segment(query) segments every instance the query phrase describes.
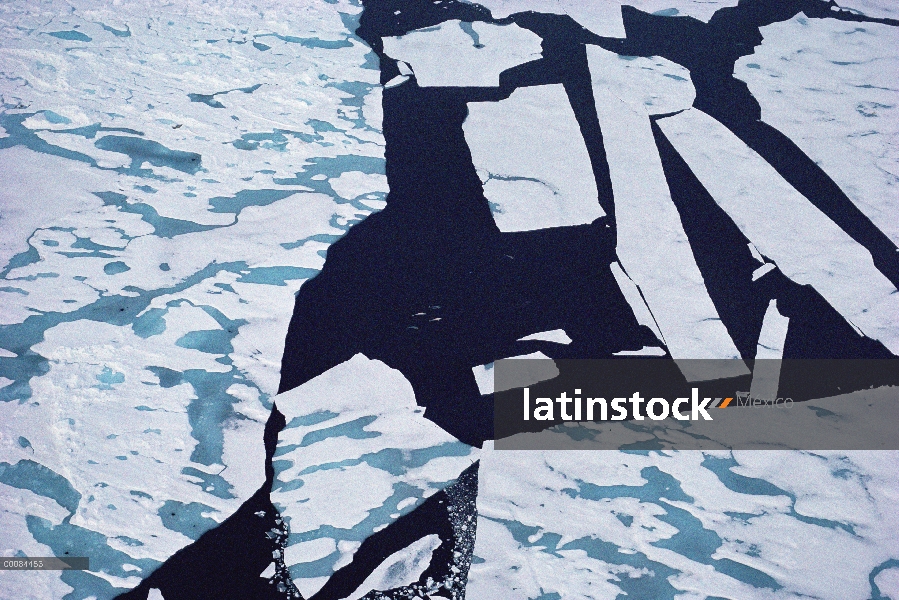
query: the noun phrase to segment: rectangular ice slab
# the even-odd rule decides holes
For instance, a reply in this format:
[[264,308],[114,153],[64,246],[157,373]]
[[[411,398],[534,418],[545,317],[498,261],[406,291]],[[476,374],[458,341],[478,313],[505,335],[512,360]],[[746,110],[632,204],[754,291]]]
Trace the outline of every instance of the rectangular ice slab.
[[541,58],[541,39],[535,34],[514,24],[506,25],[496,25],[478,22],[468,23],[452,20],[430,28],[412,31],[402,36],[383,38],[384,52],[389,56],[410,65],[420,87],[499,87],[499,73],[509,68]]
[[[639,288],[674,359],[734,359],[740,356],[707,291],[676,208],[672,201],[646,110],[641,102],[628,102],[611,93],[603,81],[610,77],[606,52],[598,48],[587,47],[598,119],[602,130],[614,194],[618,236],[617,253],[623,269]],[[742,362],[733,361],[733,376],[749,374]],[[704,379],[703,373],[684,373],[691,381]]]
[[496,223],[501,231],[523,231],[554,227],[587,224],[605,214],[598,202],[598,194],[589,155],[563,85],[557,84],[516,89],[508,99],[498,102],[469,103],[469,115],[463,126],[474,164],[484,184],[484,194],[491,203]]
[[790,319],[782,315],[777,311],[776,300],[772,298],[765,313],[758,343],[750,391],[750,395],[754,398],[768,399],[777,397],[781,367],[781,361]]
[[768,163],[736,137],[728,128],[701,111],[692,109],[671,117],[658,120],[659,126],[701,182],[744,234],[764,255],[772,259],[786,276],[801,284],[811,285],[843,316],[869,337],[881,341],[893,354],[899,354],[899,292],[875,267],[869,253],[786,182]]

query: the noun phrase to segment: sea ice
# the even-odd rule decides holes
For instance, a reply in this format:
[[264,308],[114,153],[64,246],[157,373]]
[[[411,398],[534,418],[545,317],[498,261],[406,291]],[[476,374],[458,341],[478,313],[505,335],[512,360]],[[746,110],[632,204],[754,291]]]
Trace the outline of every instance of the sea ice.
[[500,72],[517,65],[539,59],[541,55],[541,39],[535,34],[514,24],[506,25],[496,25],[479,22],[471,23],[470,28],[477,36],[472,36],[464,30],[460,21],[451,20],[427,29],[412,31],[402,36],[383,38],[384,53],[410,65],[419,86],[426,87],[442,86],[465,87],[498,87]]
[[692,17],[704,22],[708,22],[715,12],[723,8],[732,7],[738,5],[738,0],[631,0],[621,3],[633,6],[642,11],[658,15],[665,16]]
[[[891,49],[899,45],[899,28],[881,24],[849,22],[832,19],[807,19],[801,14],[789,20],[761,28],[764,39],[752,54],[737,61],[734,71],[736,77],[746,82],[761,107],[762,120],[784,133],[827,173],[858,208],[895,244],[899,244],[899,220],[896,216],[896,199],[899,195],[899,109],[895,101],[899,88],[896,84],[899,59]],[[894,18],[899,14],[894,3],[878,3],[891,11]],[[864,6],[875,2],[858,2],[858,8],[867,14]]]
[[[0,269],[6,266],[14,255],[28,250],[28,239],[37,228],[53,223],[61,213],[74,213],[97,208],[102,205],[102,201],[88,191],[98,186],[98,177],[87,165],[57,157],[49,157],[20,146],[0,150],[0,206],[2,210],[0,221]],[[48,172],[57,173],[59,177],[47,177]]]
[[385,193],[389,191],[386,178],[383,174],[368,174],[357,171],[346,171],[339,176],[329,180],[332,189],[340,196],[347,199],[353,199],[365,194],[376,192],[380,192]]
[[523,231],[590,223],[605,214],[598,202],[598,193],[589,155],[563,85],[556,84],[516,89],[505,101],[469,103],[469,115],[463,126],[474,164],[484,182],[484,194],[492,206],[494,219],[501,231]]
[[572,340],[563,329],[556,329],[556,330],[534,333],[521,338],[517,341],[547,341],[562,344],[570,344]]
[[[0,461],[31,476],[40,502],[3,503],[2,528],[10,546],[40,557],[63,551],[63,543],[92,545],[91,572],[11,573],[0,578],[0,597],[80,597],[110,598],[134,584],[177,551],[234,512],[264,480],[262,432],[277,385],[284,338],[296,290],[322,267],[324,250],[376,206],[349,201],[328,185],[329,178],[346,194],[383,196],[384,146],[377,61],[370,48],[348,30],[362,8],[347,1],[290,7],[271,1],[219,10],[187,3],[174,8],[127,0],[109,6],[89,0],[39,5],[4,4],[0,89],[0,266],[4,280],[0,290],[1,374],[10,384],[0,389]],[[68,522],[42,507],[63,500]],[[51,35],[56,31],[84,34],[70,40]],[[365,174],[363,178],[340,178],[349,171]]]
[[715,200],[761,253],[771,258],[785,275],[800,284],[812,285],[837,311],[869,337],[881,341],[893,354],[899,354],[899,295],[892,283],[874,267],[870,254],[793,188],[764,160],[715,119],[696,109],[692,109],[658,121],[659,126]]
[[[739,359],[740,355],[709,296],[669,190],[651,128],[644,97],[650,87],[628,85],[631,80],[665,81],[651,70],[651,61],[645,68],[628,70],[614,54],[590,45],[587,49],[597,113],[602,132],[615,198],[616,219],[618,230],[617,254],[623,270],[639,289],[658,327],[673,359]],[[673,98],[664,98],[659,102],[667,109],[683,110],[691,105],[694,94],[688,78],[685,85],[670,86]],[[691,381],[704,380],[709,374],[697,371],[696,362],[681,362],[680,369],[691,369],[684,374]],[[731,375],[747,374],[748,370],[739,360],[720,364],[732,366],[725,372]],[[715,368],[716,377],[727,376]]]
[[651,115],[665,114],[691,108],[696,95],[689,71],[684,67],[664,58],[656,56],[648,57],[623,56],[593,45],[587,45],[587,50],[591,84],[595,90],[602,90],[618,98],[638,111]]
[[[896,519],[892,514],[879,524],[897,486],[882,469],[896,461],[896,453],[722,452],[629,453],[625,452],[494,451],[486,444],[481,456],[478,501],[478,535],[467,593],[525,599],[554,592],[567,599],[646,594],[698,597],[770,598],[806,595],[836,600],[869,598],[867,575],[895,551]],[[861,473],[881,473],[867,483]]]
[[776,299],[771,299],[765,313],[758,341],[750,390],[750,395],[754,398],[761,398],[766,399],[777,398],[781,365],[780,361],[783,357],[783,350],[788,331],[789,319],[778,312]]
[[433,552],[441,543],[440,537],[435,534],[430,534],[414,542],[409,546],[390,555],[377,567],[371,573],[353,594],[347,597],[347,600],[358,600],[371,590],[380,590],[384,591],[409,585],[416,582],[429,565]]
[[275,459],[276,481],[271,498],[290,524],[290,541],[328,539],[347,550],[324,557],[319,553],[289,552],[291,576],[304,596],[316,592],[332,572],[350,561],[359,541],[411,509],[421,499],[453,482],[475,460],[478,452],[455,439],[423,416],[411,386],[399,372],[360,354],[304,384],[275,398],[279,409],[289,422],[280,435]]

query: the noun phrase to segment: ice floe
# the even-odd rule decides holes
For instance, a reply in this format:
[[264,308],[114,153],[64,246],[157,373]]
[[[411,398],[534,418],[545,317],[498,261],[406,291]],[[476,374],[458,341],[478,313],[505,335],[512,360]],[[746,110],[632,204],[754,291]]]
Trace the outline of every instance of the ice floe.
[[[895,100],[899,88],[895,75],[899,70],[899,59],[892,50],[899,42],[899,32],[896,27],[875,23],[846,22],[833,19],[807,19],[801,14],[789,20],[761,28],[764,39],[751,55],[741,58],[735,66],[735,76],[744,81],[761,106],[762,120],[783,132],[823,169],[862,212],[895,243],[899,245],[899,220],[895,216],[895,200],[899,194],[899,112]],[[897,13],[895,5],[890,3],[894,19]]]
[[[652,60],[642,69],[628,70],[614,54],[590,45],[587,50],[597,114],[602,131],[614,194],[618,232],[617,253],[622,271],[637,286],[672,357],[676,359],[734,359],[740,356],[707,291],[676,208],[672,200],[650,124],[646,96],[650,87],[628,84],[634,80],[663,81],[667,79],[652,73]],[[668,109],[682,110],[688,108],[694,94],[687,78],[686,85],[672,86],[673,98],[663,95],[661,102]],[[707,374],[696,372],[696,362],[681,363],[681,369],[694,369],[684,374],[691,380],[703,380]],[[733,375],[747,374],[749,370],[738,361],[731,361]],[[631,292],[631,304],[640,312],[640,304]]]
[[[881,522],[896,486],[881,469],[896,462],[895,453],[791,453],[788,461],[780,452],[694,452],[652,453],[493,451],[484,447],[478,495],[478,535],[467,593],[487,597],[533,598],[537,594],[557,594],[566,598],[590,598],[621,595],[772,598],[809,596],[864,599],[870,591],[866,576],[895,552],[896,517]],[[868,481],[860,477],[861,472],[881,472]]]
[[[286,555],[293,580],[304,595],[315,593],[331,573],[350,561],[361,540],[409,511],[423,499],[454,481],[477,457],[477,451],[461,443],[427,419],[416,404],[413,390],[402,374],[380,362],[358,355],[300,386],[277,397],[277,403],[287,420],[287,427],[280,434],[275,459],[276,482],[271,497],[290,525],[290,537]],[[336,546],[340,552],[324,550]]]
[[355,592],[348,596],[346,600],[358,600],[371,590],[389,590],[409,585],[416,582],[429,565],[433,552],[442,542],[436,534],[430,534],[414,542],[409,546],[390,555],[371,573]]
[[875,268],[869,253],[784,180],[768,163],[736,137],[731,131],[698,109],[692,109],[659,121],[659,126],[709,192],[760,252],[772,259],[783,273],[798,283],[811,285],[841,314],[868,336],[882,342],[892,353],[899,353],[899,296],[894,285]]
[[517,88],[508,99],[498,102],[469,103],[469,115],[463,126],[474,164],[484,184],[484,194],[491,204],[494,219],[501,231],[523,231],[589,223],[605,214],[598,201],[597,189],[590,159],[575,116],[562,84]]
[[537,35],[514,24],[498,25],[479,22],[466,23],[456,20],[451,20],[427,29],[412,31],[402,36],[383,38],[384,51],[387,55],[410,65],[419,86],[495,87],[499,85],[499,77],[501,72],[517,65],[539,59],[541,55],[541,40]]

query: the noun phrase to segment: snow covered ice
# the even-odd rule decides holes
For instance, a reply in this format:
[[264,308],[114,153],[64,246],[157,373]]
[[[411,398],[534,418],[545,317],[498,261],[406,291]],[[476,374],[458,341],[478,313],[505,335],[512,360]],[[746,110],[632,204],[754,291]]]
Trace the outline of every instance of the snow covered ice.
[[[297,293],[346,256],[334,246],[365,230],[386,244],[399,239],[430,259],[451,248],[445,269],[487,279],[505,268],[529,275],[523,241],[580,231],[597,252],[612,252],[606,280],[627,312],[620,331],[643,332],[613,354],[692,358],[779,358],[798,336],[826,335],[836,321],[865,343],[897,353],[899,131],[895,105],[897,7],[882,0],[846,0],[841,11],[817,0],[782,2],[783,18],[767,0],[588,2],[526,0],[357,2],[151,3],[140,0],[17,0],[0,4],[0,555],[7,556],[89,555],[89,571],[0,571],[0,598],[110,599],[137,587],[141,598],[181,598],[163,582],[140,583],[207,532],[217,530],[267,484],[264,431],[275,402],[287,421],[273,446],[271,499],[285,528],[283,552],[265,557],[254,577],[286,596],[285,575],[306,598],[345,584],[341,597],[361,598],[374,589],[475,598],[757,598],[766,600],[899,598],[899,454],[895,451],[501,451],[462,442],[418,396],[424,381],[463,381],[475,411],[490,405],[494,359],[578,352],[585,342],[581,321],[556,317],[557,305],[526,313],[545,296],[470,319],[497,325],[439,337],[467,314],[457,298],[506,293],[509,280],[492,280],[453,295],[433,281],[386,339],[414,339],[416,355],[442,368],[408,374],[410,363],[354,350],[317,376],[278,395],[285,341]],[[750,107],[720,100],[752,98],[764,126],[775,129],[830,182],[817,197],[765,148]],[[438,280],[445,272],[404,256],[404,279],[388,279],[395,254],[376,246],[362,248],[366,278],[386,290],[398,281]],[[776,285],[813,290],[820,313],[798,316],[790,299],[751,295]],[[346,317],[330,342],[370,316],[371,297],[329,299]],[[722,63],[700,44],[731,24],[747,41]],[[397,122],[433,143],[431,156],[411,153]],[[474,350],[456,363],[441,364],[433,340]],[[558,286],[574,257],[540,268]],[[365,541],[405,539],[380,557]],[[428,187],[443,167],[456,187]],[[738,15],[754,5],[762,16],[751,27]],[[712,235],[741,242],[722,254]],[[453,223],[484,227],[468,238]],[[614,218],[617,245],[603,246]],[[407,119],[410,106],[435,121]],[[418,530],[418,514],[440,531]],[[709,234],[699,223],[730,223]]]

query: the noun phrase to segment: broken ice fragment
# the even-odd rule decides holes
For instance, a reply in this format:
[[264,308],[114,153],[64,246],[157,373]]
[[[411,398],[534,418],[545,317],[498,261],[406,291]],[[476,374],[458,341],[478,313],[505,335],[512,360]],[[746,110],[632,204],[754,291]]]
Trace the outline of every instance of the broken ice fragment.
[[870,252],[853,239],[781,177],[773,167],[721,123],[698,109],[692,109],[658,121],[660,128],[713,198],[761,253],[774,261],[782,273],[797,283],[814,287],[841,315],[860,329],[866,336],[881,341],[893,354],[899,354],[899,294],[893,284],[875,267]]
[[[673,203],[646,109],[631,97],[629,102],[611,93],[604,82],[608,77],[608,52],[591,46],[587,50],[597,114],[602,131],[614,194],[618,235],[617,253],[623,270],[638,288],[673,359],[740,359],[740,354],[721,320],[707,290],[676,207]],[[737,376],[750,373],[741,361],[735,360],[729,363],[723,362],[719,366],[732,365],[724,372],[714,369],[715,377]],[[697,363],[677,363],[681,369],[695,369],[684,375],[691,381],[700,381],[707,375],[695,371]]]
[[483,189],[487,199],[497,207],[492,216],[502,232],[537,230],[545,228],[587,224],[606,214],[598,203],[598,194],[589,154],[580,132],[578,123],[563,86],[556,84],[518,89],[505,101],[469,103],[469,115],[463,126],[475,168],[489,177]]
[[452,86],[457,87],[499,87],[499,75],[503,70],[541,58],[541,40],[537,35],[514,24],[506,25],[496,25],[478,22],[470,24],[471,30],[476,33],[481,47],[475,47],[469,34],[463,30],[461,21],[452,20],[430,28],[412,31],[402,36],[383,38],[384,53],[399,61],[398,66],[402,75],[404,67],[399,67],[403,62],[408,64],[414,72],[419,86],[426,87]]

